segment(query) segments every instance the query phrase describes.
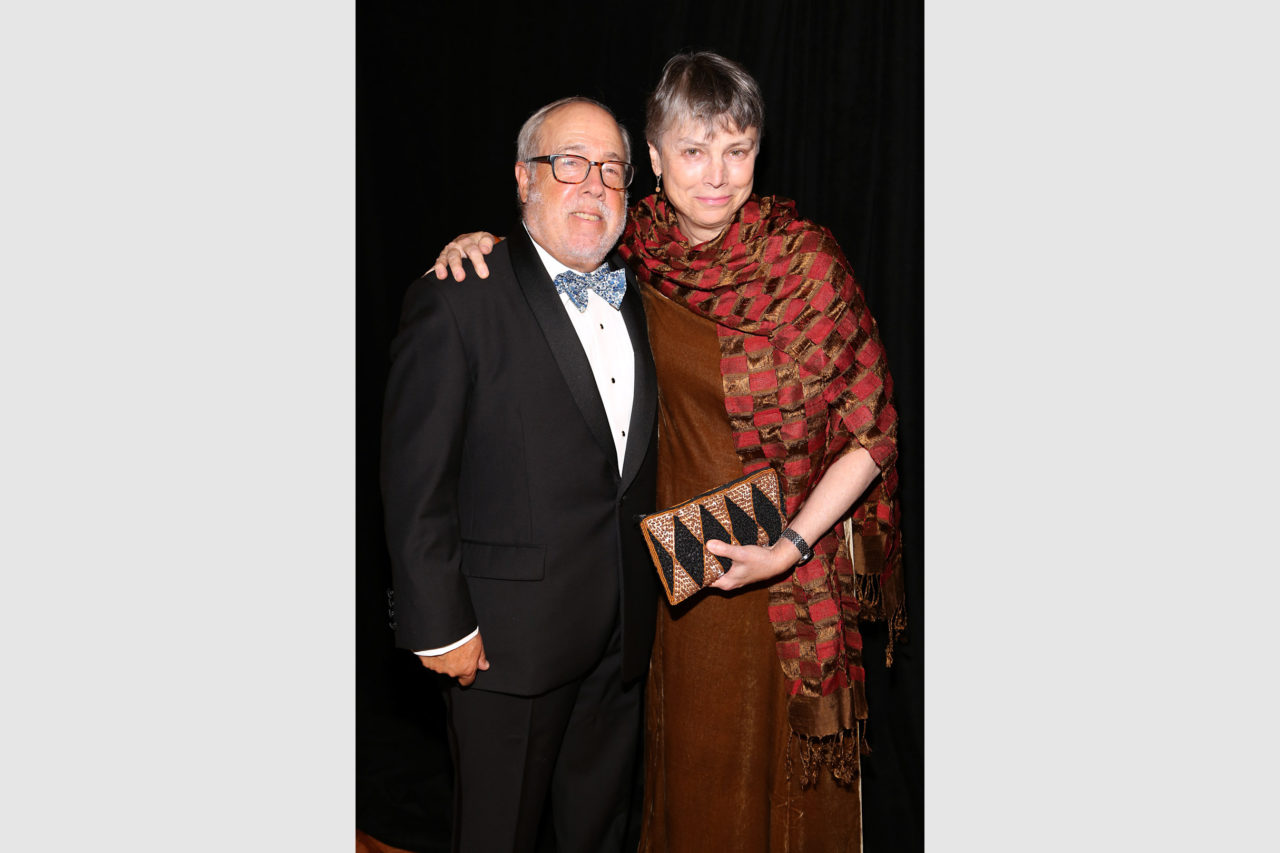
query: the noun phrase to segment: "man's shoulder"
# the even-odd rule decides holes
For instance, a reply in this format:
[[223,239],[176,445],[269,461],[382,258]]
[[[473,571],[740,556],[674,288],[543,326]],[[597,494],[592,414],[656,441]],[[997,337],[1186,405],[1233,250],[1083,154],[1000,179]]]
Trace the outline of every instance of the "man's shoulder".
[[486,279],[477,275],[470,260],[465,257],[462,261],[465,277],[461,282],[455,281],[450,273],[442,280],[437,278],[433,270],[429,270],[411,284],[407,296],[411,300],[441,301],[460,307],[475,304],[482,304],[495,298],[501,298],[517,284],[511,261],[508,240],[504,240],[495,246],[485,260],[489,273]]
[[[441,283],[460,284],[490,284],[503,280],[513,278],[514,274],[511,253],[511,239],[503,239],[495,245],[489,254],[484,259],[489,271],[488,277],[483,279],[476,275],[472,263],[469,258],[463,258],[462,263],[465,274],[464,282],[454,282],[451,276]],[[429,275],[434,279],[434,274],[429,271]]]

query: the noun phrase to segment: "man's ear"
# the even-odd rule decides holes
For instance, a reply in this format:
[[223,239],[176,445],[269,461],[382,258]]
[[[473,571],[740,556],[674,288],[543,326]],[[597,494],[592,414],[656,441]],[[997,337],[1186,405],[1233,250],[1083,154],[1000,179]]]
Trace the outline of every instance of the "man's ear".
[[515,175],[518,187],[518,195],[522,204],[527,203],[529,191],[529,185],[531,177],[527,164],[522,161],[515,163]]

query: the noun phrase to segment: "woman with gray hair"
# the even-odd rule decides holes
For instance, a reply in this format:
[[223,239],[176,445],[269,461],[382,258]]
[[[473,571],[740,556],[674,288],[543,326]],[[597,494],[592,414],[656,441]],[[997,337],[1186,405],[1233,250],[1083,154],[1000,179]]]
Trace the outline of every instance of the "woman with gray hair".
[[[757,82],[736,62],[706,52],[676,55],[668,62],[647,106],[646,139],[659,189],[632,206],[619,250],[641,282],[660,388],[658,506],[670,506],[769,465],[778,473],[790,529],[769,548],[708,541],[707,551],[732,563],[711,592],[659,610],[646,699],[645,794],[641,851],[856,851],[861,849],[860,768],[863,723],[868,716],[858,619],[886,618],[892,639],[904,626],[892,382],[879,333],[847,260],[830,231],[800,217],[792,200],[753,194],[754,167],[764,122],[764,107]],[[434,268],[441,279],[450,265],[459,280],[464,252],[480,272],[490,236],[481,231],[450,243]]]

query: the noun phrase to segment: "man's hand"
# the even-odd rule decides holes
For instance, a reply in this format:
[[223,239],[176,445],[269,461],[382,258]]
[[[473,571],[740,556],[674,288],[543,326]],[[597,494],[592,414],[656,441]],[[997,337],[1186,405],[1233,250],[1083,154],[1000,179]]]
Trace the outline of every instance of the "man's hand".
[[474,638],[457,648],[438,656],[418,656],[424,667],[458,680],[458,684],[463,687],[469,686],[475,679],[477,670],[487,670],[491,667],[485,655],[481,635],[477,634]]
[[470,259],[477,275],[483,279],[488,277],[489,272],[483,256],[490,253],[498,240],[493,235],[483,230],[460,235],[448,243],[441,252],[433,268],[438,280],[443,280],[447,275],[446,269],[451,270],[455,281],[462,282],[466,276],[461,263],[464,255]]

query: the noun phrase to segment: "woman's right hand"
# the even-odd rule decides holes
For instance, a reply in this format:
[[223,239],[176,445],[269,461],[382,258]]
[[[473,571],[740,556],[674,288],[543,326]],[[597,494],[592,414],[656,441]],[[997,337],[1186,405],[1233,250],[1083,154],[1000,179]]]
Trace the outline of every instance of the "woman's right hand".
[[466,277],[461,262],[464,256],[470,259],[477,275],[482,279],[488,277],[489,272],[483,256],[489,254],[498,240],[495,236],[484,230],[460,235],[448,243],[441,252],[433,268],[438,280],[442,280],[447,276],[447,270],[451,270],[455,281],[461,282]]

